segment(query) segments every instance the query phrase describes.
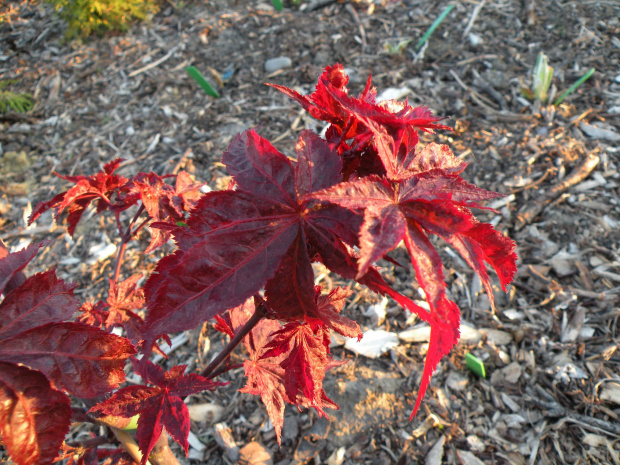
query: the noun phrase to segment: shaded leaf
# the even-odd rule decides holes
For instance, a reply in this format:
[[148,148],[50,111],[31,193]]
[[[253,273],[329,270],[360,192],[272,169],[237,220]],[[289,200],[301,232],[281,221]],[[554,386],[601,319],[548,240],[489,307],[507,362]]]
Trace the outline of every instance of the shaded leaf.
[[42,374],[26,367],[0,361],[0,434],[13,461],[18,465],[51,464],[57,456],[65,436],[69,430],[71,415],[70,399],[64,394],[52,388],[46,377]]
[[103,394],[118,386],[125,378],[123,369],[126,359],[135,353],[133,346],[125,339],[83,324],[65,322],[67,323],[48,323],[23,332],[12,332],[0,330],[0,361],[24,364],[42,372],[58,387],[64,389],[77,396],[88,398]]

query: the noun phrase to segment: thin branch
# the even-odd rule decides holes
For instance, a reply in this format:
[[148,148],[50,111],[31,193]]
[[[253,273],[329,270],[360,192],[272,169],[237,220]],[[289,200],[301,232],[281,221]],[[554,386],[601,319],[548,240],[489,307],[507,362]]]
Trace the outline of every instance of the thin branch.
[[259,304],[254,313],[250,318],[234,337],[230,341],[227,345],[209,364],[200,374],[201,376],[210,378],[215,369],[224,361],[243,339],[262,319],[266,314],[266,308],[264,304]]
[[148,217],[144,219],[144,220],[131,234],[131,236],[132,238],[136,236],[139,231],[151,220]]
[[480,11],[486,2],[486,0],[483,0],[478,3],[474,9],[467,25],[462,35],[462,39],[464,40],[467,36],[471,30],[472,27]]
[[115,265],[115,269],[113,277],[113,281],[116,283],[118,282],[118,278],[120,274],[120,271],[125,251],[126,251],[127,246],[128,242],[124,240],[123,240],[119,249],[117,256]]
[[117,283],[124,256],[128,243],[141,228],[145,225],[148,220],[148,217],[132,234],[132,229],[139,217],[145,209],[144,204],[142,204],[139,208],[129,224],[128,225],[126,230],[123,234],[118,213],[115,213],[115,215],[121,238],[121,244],[116,258],[115,267],[115,271],[113,277],[113,282]]

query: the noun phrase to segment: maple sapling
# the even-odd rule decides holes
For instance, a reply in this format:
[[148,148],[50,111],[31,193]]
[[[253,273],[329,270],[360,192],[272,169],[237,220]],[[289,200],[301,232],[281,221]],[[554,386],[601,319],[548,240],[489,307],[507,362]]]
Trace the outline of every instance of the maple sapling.
[[[35,208],[32,220],[48,209],[67,210],[70,235],[91,201],[96,201],[97,213],[109,209],[114,215],[121,240],[107,301],[83,306],[79,321],[109,330],[120,325],[143,358],[132,360],[134,370],[146,384],[123,387],[89,410],[88,416],[121,422],[139,414],[137,434],[142,463],[159,456],[155,445],[165,437],[164,429],[188,452],[189,417],[184,397],[223,385],[213,379],[238,365],[232,364],[230,354],[242,342],[248,354],[242,365],[247,382],[240,392],[261,396],[280,442],[285,404],[315,408],[319,415],[327,416],[326,410],[339,408],[322,389],[326,371],[340,364],[330,354],[331,331],[359,340],[364,334],[358,324],[341,313],[351,290],[316,286],[312,262],[319,262],[332,272],[392,298],[431,326],[429,347],[412,416],[417,412],[436,366],[459,340],[460,310],[447,296],[441,259],[429,236],[436,235],[459,253],[480,278],[493,306],[494,300],[487,264],[496,272],[504,291],[516,272],[515,242],[473,216],[472,209],[486,209],[480,202],[500,196],[464,181],[460,176],[466,166],[447,146],[431,143],[420,149],[418,131],[450,130],[425,107],[411,107],[407,102],[377,101],[370,79],[359,97],[350,96],[343,66],[326,67],[313,93],[305,96],[281,85],[271,85],[303,106],[314,118],[330,123],[323,138],[309,130],[300,132],[293,161],[251,128],[234,137],[221,159],[232,179],[229,189],[202,194],[187,173],[179,173],[174,188],[154,173],[141,173],[129,179],[116,174],[121,160],[110,162],[95,176],[63,177],[76,186]],[[214,328],[230,337],[228,345],[199,373],[185,373],[185,366],[173,366],[167,371],[149,361],[150,352],[159,351],[158,341],[173,332],[188,331],[214,318]],[[173,239],[177,249],[161,259],[141,289],[139,273],[120,281],[125,246],[147,225],[152,233],[147,253]],[[418,286],[424,291],[429,311],[385,283],[376,264],[402,242],[408,251]],[[137,211],[126,227],[122,228],[121,213],[133,206]],[[147,309],[144,320],[135,311]]]

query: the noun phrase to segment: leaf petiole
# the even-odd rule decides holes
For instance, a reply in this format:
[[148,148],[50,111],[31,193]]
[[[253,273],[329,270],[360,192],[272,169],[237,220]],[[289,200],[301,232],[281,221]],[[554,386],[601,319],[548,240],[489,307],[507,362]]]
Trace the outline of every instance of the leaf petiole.
[[203,369],[200,375],[206,378],[211,378],[215,376],[214,370],[223,362],[250,331],[260,322],[267,312],[264,304],[260,304],[256,308],[255,312],[239,331],[230,341],[227,345],[211,362],[208,366]]

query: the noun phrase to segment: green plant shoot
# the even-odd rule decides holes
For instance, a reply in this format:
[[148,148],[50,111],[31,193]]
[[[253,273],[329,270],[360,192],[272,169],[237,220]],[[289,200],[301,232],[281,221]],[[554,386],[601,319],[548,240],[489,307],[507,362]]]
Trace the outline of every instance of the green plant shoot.
[[588,72],[577,81],[559,96],[557,100],[554,103],[555,106],[559,105],[564,99],[572,93],[582,84],[594,74],[596,68],[591,68]]
[[455,5],[452,4],[445,8],[445,9],[440,15],[433,23],[422,37],[417,44],[415,48],[416,52],[420,49],[429,38],[442,21],[446,18],[449,13],[451,12]]
[[549,65],[547,56],[542,52],[540,51],[534,71],[533,87],[534,91],[534,98],[544,103],[548,98],[548,93],[553,75],[554,69]]
[[186,67],[186,72],[198,83],[205,92],[208,96],[209,95],[219,99],[220,95],[194,66]]

